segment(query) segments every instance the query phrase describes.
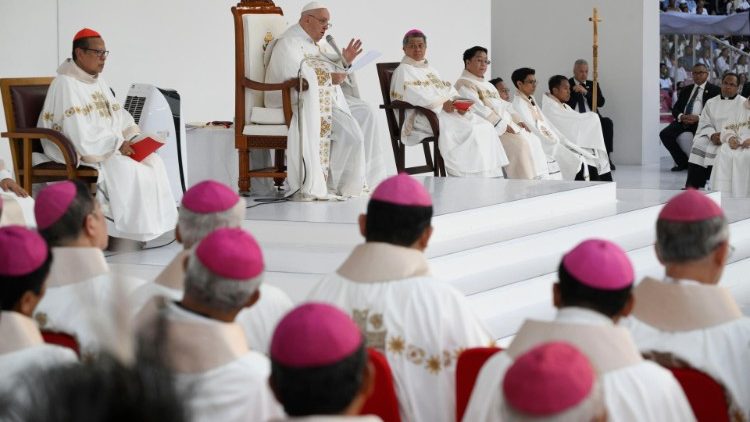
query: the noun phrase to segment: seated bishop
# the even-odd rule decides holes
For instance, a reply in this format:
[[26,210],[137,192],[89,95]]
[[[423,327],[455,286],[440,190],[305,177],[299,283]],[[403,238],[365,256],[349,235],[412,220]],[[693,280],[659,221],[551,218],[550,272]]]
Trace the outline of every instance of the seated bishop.
[[[98,169],[97,198],[104,206],[105,215],[112,220],[111,236],[141,241],[152,240],[173,229],[177,216],[176,208],[163,161],[158,155],[153,153],[139,162],[130,157],[134,153],[133,144],[146,137],[135,123],[133,117],[119,104],[107,83],[101,76],[108,54],[104,41],[98,33],[86,28],[74,36],[72,58],[65,60],[57,70],[58,74],[50,86],[38,123],[38,127],[54,129],[65,134],[74,145],[77,157],[72,157],[79,164]],[[66,163],[62,151],[51,141],[43,140],[44,155],[55,162]]]
[[476,46],[465,51],[463,57],[465,68],[461,76],[455,84],[456,89],[461,97],[471,99],[474,103],[470,110],[494,125],[495,130],[508,157],[509,163],[504,169],[507,177],[513,179],[543,179],[548,178],[548,174],[546,157],[540,141],[525,125],[513,109],[512,104],[501,97],[498,89],[491,83],[484,79],[484,75],[490,62],[487,56],[487,48]]
[[605,240],[591,239],[583,242],[564,255],[558,270],[559,281],[553,285],[553,299],[558,311],[554,321],[526,320],[507,349],[494,355],[485,363],[480,372],[464,416],[463,421],[498,421],[505,402],[501,382],[509,367],[524,353],[541,344],[552,341],[564,341],[573,345],[586,355],[599,374],[609,421],[695,421],[694,415],[681,387],[669,371],[652,362],[644,360],[627,329],[616,325],[620,318],[629,314],[633,305],[631,292],[634,276],[633,268],[625,252],[618,246]]
[[[454,108],[454,100],[458,99],[459,94],[451,83],[442,80],[436,70],[430,66],[426,58],[427,41],[424,33],[415,29],[406,33],[402,42],[405,55],[392,75],[390,96],[391,100],[399,100],[428,109],[437,114],[440,134],[438,141],[439,149],[445,164],[446,173],[450,176],[466,176],[503,177],[503,168],[510,163],[492,123],[472,113]],[[407,110],[401,133],[401,141],[407,145],[417,145],[423,138],[434,135],[427,119],[424,115],[413,110]]]
[[[571,108],[567,103],[570,98],[570,87],[568,79],[561,75],[554,75],[548,82],[549,91],[543,95],[542,108],[544,114],[561,134],[578,147],[588,169],[590,180],[595,181],[612,181],[610,162],[604,141],[601,123],[599,116],[593,112],[580,113]],[[583,168],[576,177],[576,180],[584,180],[584,172]]]
[[319,303],[306,303],[293,310],[283,318],[274,332],[271,350],[272,369],[269,384],[291,421],[303,419],[311,421],[370,422],[382,422],[381,418],[371,415],[358,416],[366,401],[373,392],[375,379],[375,369],[369,361],[364,337],[359,328],[351,318],[336,307]]
[[491,345],[493,341],[482,323],[472,311],[465,297],[452,287],[437,280],[432,276],[424,253],[432,233],[432,200],[422,183],[404,173],[385,180],[375,190],[368,204],[367,213],[359,218],[360,231],[366,240],[364,244],[357,246],[336,272],[324,277],[313,289],[308,299],[332,304],[344,310],[354,319],[366,336],[367,345],[384,353],[393,372],[403,420],[436,422],[453,420],[455,413],[455,372],[457,355],[465,348]]
[[121,274],[112,273],[103,253],[108,243],[107,227],[100,203],[93,198],[88,187],[79,181],[65,181],[46,186],[39,192],[35,205],[35,212],[38,230],[49,246],[54,259],[47,284],[46,293],[34,312],[34,317],[42,329],[67,333],[76,336],[84,356],[117,343],[117,336],[128,334],[119,332],[121,321],[114,319],[118,309],[128,313],[132,312],[131,298],[134,291],[143,285],[145,281]]
[[[303,7],[298,23],[290,27],[268,46],[265,52],[266,73],[265,83],[280,83],[301,76],[309,83],[309,89],[300,93],[292,91],[292,103],[295,110],[288,133],[287,180],[291,191],[300,190],[305,197],[325,198],[329,195],[359,196],[368,186],[374,186],[386,177],[387,172],[395,172],[384,139],[379,136],[375,116],[369,105],[360,99],[356,81],[346,72],[361,51],[362,41],[352,39],[341,52],[324,38],[326,32],[331,26],[329,9],[321,3],[311,2]],[[282,100],[280,92],[265,92],[265,106],[271,108],[282,108]]]
[[33,228],[36,226],[33,210],[34,201],[30,195],[21,187],[16,183],[11,174],[5,167],[4,161],[0,159],[0,227],[11,225],[20,225]]
[[597,378],[597,372],[585,354],[569,343],[559,341],[541,344],[518,356],[506,372],[502,382],[503,406],[501,413],[503,421],[534,421],[557,422],[577,421],[586,422],[599,422],[607,420],[607,414],[600,382]]
[[0,227],[0,340],[0,373],[4,374],[0,380],[0,392],[5,397],[12,397],[19,384],[20,379],[30,371],[61,364],[74,362],[78,359],[72,350],[44,343],[38,327],[31,317],[35,308],[45,293],[45,286],[53,258],[43,238],[35,232],[21,226]]
[[750,98],[733,109],[726,121],[720,135],[721,145],[718,149],[711,176],[711,185],[713,190],[720,191],[734,197],[746,198],[750,196]]
[[[217,229],[226,227],[233,228],[240,228],[245,217],[246,203],[228,186],[212,180],[208,180],[198,183],[187,190],[182,199],[177,226],[175,230],[176,238],[184,248],[164,269],[153,282],[142,286],[135,294],[138,304],[144,304],[155,295],[166,296],[178,301],[184,293],[185,279],[185,263],[193,248],[207,235]],[[267,354],[274,328],[280,319],[293,307],[293,303],[281,289],[266,283],[259,285],[260,298],[254,306],[244,309],[238,314],[236,321],[243,329],[250,348]]]
[[547,158],[548,171],[551,179],[562,180],[574,180],[582,168],[584,161],[580,149],[566,138],[554,125],[541,109],[534,98],[537,82],[534,69],[528,68],[519,68],[512,73],[511,78],[517,90],[512,103],[515,110],[529,129],[540,139]]
[[646,278],[634,289],[635,305],[632,315],[621,323],[630,329],[641,352],[665,365],[675,367],[688,366],[707,373],[726,388],[730,414],[741,414],[740,420],[750,419],[750,378],[744,375],[750,372],[750,319],[744,316],[728,290],[718,285],[730,253],[728,221],[720,207],[711,199],[695,190],[689,189],[671,199],[660,212],[656,226],[656,254],[665,267],[666,273],[664,280]]
[[249,349],[242,327],[234,321],[241,310],[254,305],[259,297],[258,288],[263,280],[264,264],[261,248],[250,234],[238,228],[220,228],[206,236],[190,253],[185,276],[185,291],[181,300],[174,301],[168,298],[153,298],[135,317],[141,339],[163,342],[165,364],[175,373],[175,380],[178,391],[187,398],[192,420],[197,422],[220,421],[263,421],[283,416],[283,411],[274,398],[269,386],[270,362],[264,354]]

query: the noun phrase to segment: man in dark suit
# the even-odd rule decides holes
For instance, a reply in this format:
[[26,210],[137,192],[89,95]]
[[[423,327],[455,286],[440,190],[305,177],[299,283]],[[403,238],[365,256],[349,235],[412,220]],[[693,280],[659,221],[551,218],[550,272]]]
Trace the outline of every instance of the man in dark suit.
[[742,87],[740,95],[746,98],[748,98],[749,95],[750,97],[750,82],[745,82]]
[[672,114],[676,119],[660,132],[660,139],[669,152],[676,163],[670,171],[682,171],[688,169],[688,157],[678,144],[677,139],[683,133],[695,134],[703,105],[711,98],[720,94],[720,88],[708,82],[708,68],[702,64],[695,64],[692,69],[692,76],[694,84],[683,87],[679,92],[677,101],[672,108]]
[[[577,59],[574,65],[573,77],[569,79],[571,90],[570,100],[566,103],[572,108],[582,113],[592,111],[593,85],[592,81],[588,79],[588,63],[582,59]],[[598,112],[600,119],[605,146],[608,154],[611,156],[613,149],[613,123],[611,119],[606,117],[602,117]],[[597,93],[597,108],[604,106],[605,102],[600,83],[598,84]],[[610,158],[610,166],[612,170],[616,169]]]

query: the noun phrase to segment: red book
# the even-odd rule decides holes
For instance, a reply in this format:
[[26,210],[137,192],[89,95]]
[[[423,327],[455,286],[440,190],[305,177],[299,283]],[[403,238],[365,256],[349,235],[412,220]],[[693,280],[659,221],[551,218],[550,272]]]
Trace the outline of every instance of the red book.
[[129,157],[131,158],[139,162],[140,162],[146,158],[152,153],[163,146],[164,143],[150,137],[147,137],[135,143],[131,144],[131,146],[135,152]]

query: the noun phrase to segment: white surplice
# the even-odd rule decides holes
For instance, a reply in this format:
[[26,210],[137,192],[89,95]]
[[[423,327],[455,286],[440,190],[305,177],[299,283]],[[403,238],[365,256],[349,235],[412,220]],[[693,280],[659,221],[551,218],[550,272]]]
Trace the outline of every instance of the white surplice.
[[[494,86],[483,78],[478,77],[465,69],[455,85],[455,87],[461,97],[470,99],[475,102],[470,110],[493,124],[509,160],[509,164],[504,168],[507,177],[511,179],[543,179],[549,176],[546,157],[540,141],[534,134],[518,125],[521,119],[514,111],[511,103],[502,99]],[[507,132],[509,127],[514,133]]]
[[275,419],[270,422],[383,422],[380,417],[373,415],[343,416],[345,415],[312,415],[314,416],[291,417],[287,419]]
[[740,408],[745,420],[750,420],[750,364],[750,319],[743,315],[728,290],[719,286],[702,284],[689,280],[669,280],[663,281],[647,278],[634,289],[635,305],[632,315],[621,323],[631,331],[640,350],[645,353],[655,352],[671,366],[687,365],[710,375],[729,390],[734,405]]
[[726,193],[734,197],[750,197],[750,148],[743,148],[731,149],[728,143],[729,139],[736,137],[740,144],[746,140],[750,139],[750,100],[742,102],[740,106],[736,107],[730,117],[726,120],[721,132],[721,145],[718,150],[711,176],[711,183],[712,189]]
[[[280,83],[301,76],[307,80],[309,88],[300,94],[296,90],[292,90],[293,117],[288,131],[287,180],[292,192],[300,188],[304,195],[316,198],[327,198],[329,194],[345,196],[359,196],[368,184],[373,187],[386,177],[389,162],[385,153],[385,142],[378,137],[372,110],[366,103],[352,96],[346,97],[340,85],[333,85],[331,72],[344,72],[340,62],[336,63],[329,58],[336,55],[324,39],[316,43],[298,23],[289,28],[268,46],[265,55],[270,57],[266,66],[265,83]],[[280,92],[267,91],[264,96],[265,106],[271,108],[282,108],[282,101]],[[300,154],[305,167],[300,171]]]
[[579,155],[568,148],[569,142],[554,126],[545,115],[534,99],[516,91],[512,104],[515,110],[535,135],[540,139],[547,158],[550,179],[565,180],[574,180],[584,161]]
[[569,141],[579,148],[586,164],[597,169],[598,174],[602,175],[611,172],[610,163],[604,140],[599,116],[592,112],[580,113],[548,93],[543,96],[542,105],[542,110],[544,114],[558,131]]
[[[277,324],[294,306],[293,302],[281,289],[267,283],[262,283],[259,288],[260,298],[252,307],[244,309],[237,315],[235,322],[242,327],[250,349],[268,354],[273,333]],[[169,263],[153,282],[147,283],[138,289],[134,294],[137,298],[136,310],[156,296],[162,296],[175,300],[181,300],[184,292],[184,261],[190,255],[190,250],[183,250]]]
[[41,329],[62,332],[75,336],[80,346],[83,355],[95,352],[104,347],[111,347],[119,343],[120,336],[132,334],[118,332],[120,327],[124,327],[133,311],[130,297],[137,288],[145,284],[143,280],[111,272],[101,249],[88,247],[52,247],[53,260],[45,294],[35,310],[34,317]]
[[140,330],[148,330],[154,327],[157,315],[164,317],[166,322],[166,334],[159,339],[165,341],[166,363],[175,373],[175,381],[178,392],[186,397],[187,405],[191,412],[191,420],[197,422],[216,422],[264,421],[285,416],[284,412],[274,397],[268,383],[271,368],[269,359],[261,353],[249,349],[242,329],[238,324],[211,319],[189,311],[169,300],[160,299],[149,302],[136,317]]
[[455,372],[457,356],[464,348],[486,346],[494,343],[481,321],[473,314],[467,301],[460,292],[430,276],[428,264],[422,252],[414,249],[377,242],[368,242],[357,247],[337,271],[323,278],[311,291],[308,300],[329,303],[339,307],[352,317],[366,336],[368,347],[373,347],[384,353],[393,373],[402,419],[406,421],[453,422],[455,415]]
[[568,307],[559,310],[554,322],[527,320],[516,335],[508,349],[491,357],[483,366],[479,374],[463,419],[467,422],[487,422],[499,420],[503,401],[502,384],[505,373],[518,356],[538,345],[552,341],[566,341],[577,347],[588,357],[598,374],[603,389],[608,421],[619,422],[644,421],[662,422],[667,421],[683,422],[696,420],[681,387],[669,371],[652,362],[643,360],[629,332],[625,328],[615,326],[611,319],[602,314],[583,308]]
[[[110,235],[142,241],[151,240],[173,229],[177,221],[177,211],[163,162],[157,154],[152,154],[140,163],[120,153],[119,148],[125,140],[138,139],[143,137],[133,118],[114,97],[108,85],[101,76],[95,77],[83,71],[69,58],[57,70],[58,75],[51,84],[38,122],[39,127],[53,129],[64,133],[75,146],[78,164],[89,166],[99,171],[97,199],[104,205],[105,214],[113,219],[114,229]],[[64,155],[52,141],[42,140],[45,155],[55,162],[64,163]]]
[[28,371],[35,371],[57,365],[77,362],[76,354],[70,349],[44,343],[40,331],[33,320],[19,313],[11,311],[0,311],[0,375],[0,394],[14,394],[14,390],[18,387],[19,378],[28,375]]
[[[437,114],[440,134],[438,141],[441,154],[444,160],[447,174],[453,176],[503,177],[503,167],[510,163],[492,124],[473,113],[444,112],[443,107],[444,102],[457,98],[458,93],[451,83],[441,79],[437,71],[425,60],[418,62],[405,56],[392,74],[390,100],[399,100],[428,109]],[[407,110],[401,136],[402,141],[407,145],[416,145],[424,138],[433,135],[427,118],[413,110]]]
[[692,146],[689,158],[689,162],[703,167],[713,166],[719,146],[712,143],[710,137],[715,133],[720,133],[726,121],[734,114],[736,109],[740,108],[745,100],[744,96],[738,95],[731,99],[719,95],[708,100],[702,110],[699,119],[697,132],[694,137]]
[[[34,214],[34,201],[30,192],[28,197],[22,198],[16,195],[11,191],[6,192],[0,189],[0,227],[11,225],[20,225],[32,228],[36,228],[36,222]],[[7,178],[12,180],[12,175],[5,165],[4,161],[0,159],[0,181]]]

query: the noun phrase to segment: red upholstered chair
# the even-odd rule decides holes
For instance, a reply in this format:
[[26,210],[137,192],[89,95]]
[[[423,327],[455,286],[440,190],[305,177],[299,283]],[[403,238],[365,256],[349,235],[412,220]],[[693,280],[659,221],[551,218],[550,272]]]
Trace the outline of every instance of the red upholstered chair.
[[360,412],[361,415],[370,414],[378,416],[385,422],[400,422],[399,405],[395,390],[393,378],[389,365],[385,357],[375,349],[369,348],[368,351],[369,359],[375,367],[375,384],[373,394],[370,396]]
[[456,370],[456,420],[460,422],[462,419],[472,393],[476,380],[481,369],[485,362],[494,354],[501,351],[501,348],[493,347],[478,347],[468,349],[462,352],[458,358]]
[[69,334],[60,332],[41,330],[42,337],[45,343],[52,344],[68,348],[72,350],[80,357],[80,349],[79,344],[76,338]]
[[735,420],[730,418],[730,413],[728,407],[728,401],[723,387],[708,375],[698,370],[690,368],[670,368],[669,369],[673,374],[682,387],[689,401],[694,414],[699,422],[709,421],[714,422]]

